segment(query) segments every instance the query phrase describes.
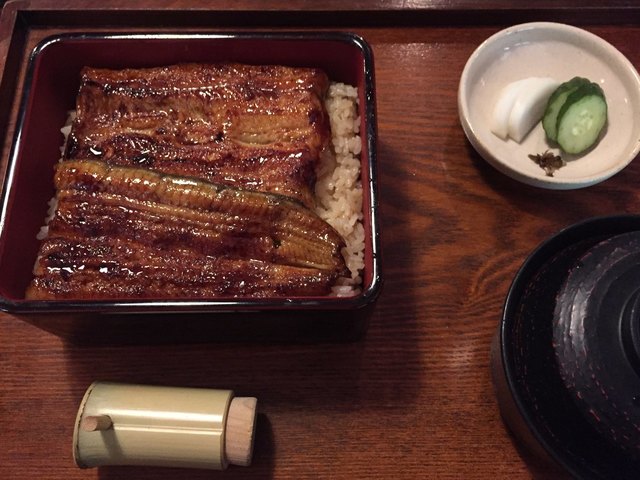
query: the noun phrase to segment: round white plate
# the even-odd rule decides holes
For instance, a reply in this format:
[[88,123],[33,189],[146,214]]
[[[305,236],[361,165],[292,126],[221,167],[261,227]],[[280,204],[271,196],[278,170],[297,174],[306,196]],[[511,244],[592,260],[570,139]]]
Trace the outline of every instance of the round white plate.
[[[497,169],[515,179],[530,185],[553,189],[574,189],[596,184],[614,175],[630,163],[640,151],[640,78],[635,68],[616,48],[599,37],[579,28],[557,23],[536,22],[513,26],[497,33],[483,42],[470,57],[462,73],[458,93],[458,105],[461,124],[468,139],[481,156]],[[490,131],[490,120],[494,106],[503,87],[516,80],[530,76],[551,77],[562,83],[576,76],[585,77],[599,84],[604,91],[608,107],[608,122],[598,144],[582,155],[572,156],[562,152],[561,157],[568,163],[548,177],[542,168],[529,158],[528,154],[541,154],[547,150],[560,155],[559,147],[547,141],[542,127],[539,122],[520,144],[512,140],[502,140]]]

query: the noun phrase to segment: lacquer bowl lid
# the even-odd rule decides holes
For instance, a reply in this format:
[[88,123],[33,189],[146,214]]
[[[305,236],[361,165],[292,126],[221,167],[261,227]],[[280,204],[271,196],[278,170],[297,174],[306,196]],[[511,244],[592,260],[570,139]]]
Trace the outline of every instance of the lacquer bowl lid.
[[613,446],[636,458],[640,458],[640,232],[631,232],[606,238],[587,250],[575,259],[557,296],[554,315],[553,344],[560,374],[566,388],[580,411],[597,432]]
[[497,389],[499,403],[506,423],[517,436],[530,446],[542,451],[578,479],[636,479],[640,472],[639,437],[640,395],[640,215],[624,215],[590,219],[564,229],[543,242],[527,259],[518,272],[509,290],[497,336],[499,372],[504,376],[506,389]]

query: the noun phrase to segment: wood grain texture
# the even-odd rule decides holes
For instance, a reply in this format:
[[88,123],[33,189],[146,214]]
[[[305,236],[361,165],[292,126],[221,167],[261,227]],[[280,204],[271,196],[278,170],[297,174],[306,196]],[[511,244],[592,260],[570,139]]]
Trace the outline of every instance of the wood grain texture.
[[[3,313],[0,317],[0,478],[130,479],[304,478],[563,479],[567,476],[535,459],[521,449],[502,425],[492,386],[489,365],[489,347],[510,282],[529,252],[540,242],[564,226],[594,215],[637,212],[640,164],[634,163],[610,180],[585,190],[558,192],[526,187],[500,174],[482,160],[466,141],[458,120],[456,97],[459,78],[467,58],[485,38],[509,24],[477,25],[416,25],[399,27],[353,24],[339,27],[362,35],[373,46],[376,68],[379,133],[379,175],[385,287],[372,316],[366,337],[355,343],[279,344],[254,343],[96,347],[68,345],[54,336]],[[250,468],[233,467],[224,472],[120,467],[80,470],[71,461],[71,439],[76,410],[86,388],[93,380],[234,389],[239,396],[257,396],[259,410],[254,461]],[[640,52],[636,47],[640,25],[608,25],[604,21],[585,27],[616,45],[634,64],[640,64]],[[84,27],[49,24],[45,14],[37,14],[41,26],[26,31],[27,51],[44,36],[61,31],[80,30]],[[397,2],[389,2],[392,9],[426,7],[451,12],[472,2]],[[220,8],[257,8],[255,2],[243,1],[231,7],[225,2],[212,2]],[[78,2],[33,2],[42,11]],[[146,2],[155,7],[194,6],[196,2]],[[265,2],[266,9],[288,8],[295,3],[274,1]],[[519,2],[486,2],[487,8],[506,8]],[[568,8],[579,17],[578,2],[567,1]],[[285,28],[311,28],[294,22]],[[15,112],[15,106],[3,104],[2,110]],[[338,11],[343,2],[327,3]],[[8,144],[4,144],[3,163],[7,160]],[[346,2],[354,9],[363,2]],[[614,22],[619,10],[607,17]],[[380,0],[372,8],[383,8]]]

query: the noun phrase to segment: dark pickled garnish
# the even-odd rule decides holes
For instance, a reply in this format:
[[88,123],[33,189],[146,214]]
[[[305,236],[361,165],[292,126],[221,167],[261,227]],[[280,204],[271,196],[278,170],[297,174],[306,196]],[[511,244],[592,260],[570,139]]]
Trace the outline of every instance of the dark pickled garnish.
[[553,177],[555,172],[562,167],[566,165],[566,162],[558,155],[553,154],[551,151],[548,150],[541,154],[529,154],[528,157],[532,160],[538,165],[545,171],[546,176]]

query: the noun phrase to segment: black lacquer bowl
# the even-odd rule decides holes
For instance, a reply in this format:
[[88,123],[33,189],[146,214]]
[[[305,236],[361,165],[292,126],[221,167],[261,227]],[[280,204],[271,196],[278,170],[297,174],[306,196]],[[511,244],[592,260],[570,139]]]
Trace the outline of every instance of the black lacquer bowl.
[[640,215],[594,218],[567,228],[543,243],[524,263],[511,286],[504,308],[502,319],[492,347],[492,367],[498,399],[503,417],[509,429],[533,451],[559,464],[575,477],[591,479],[638,479],[640,471]]

